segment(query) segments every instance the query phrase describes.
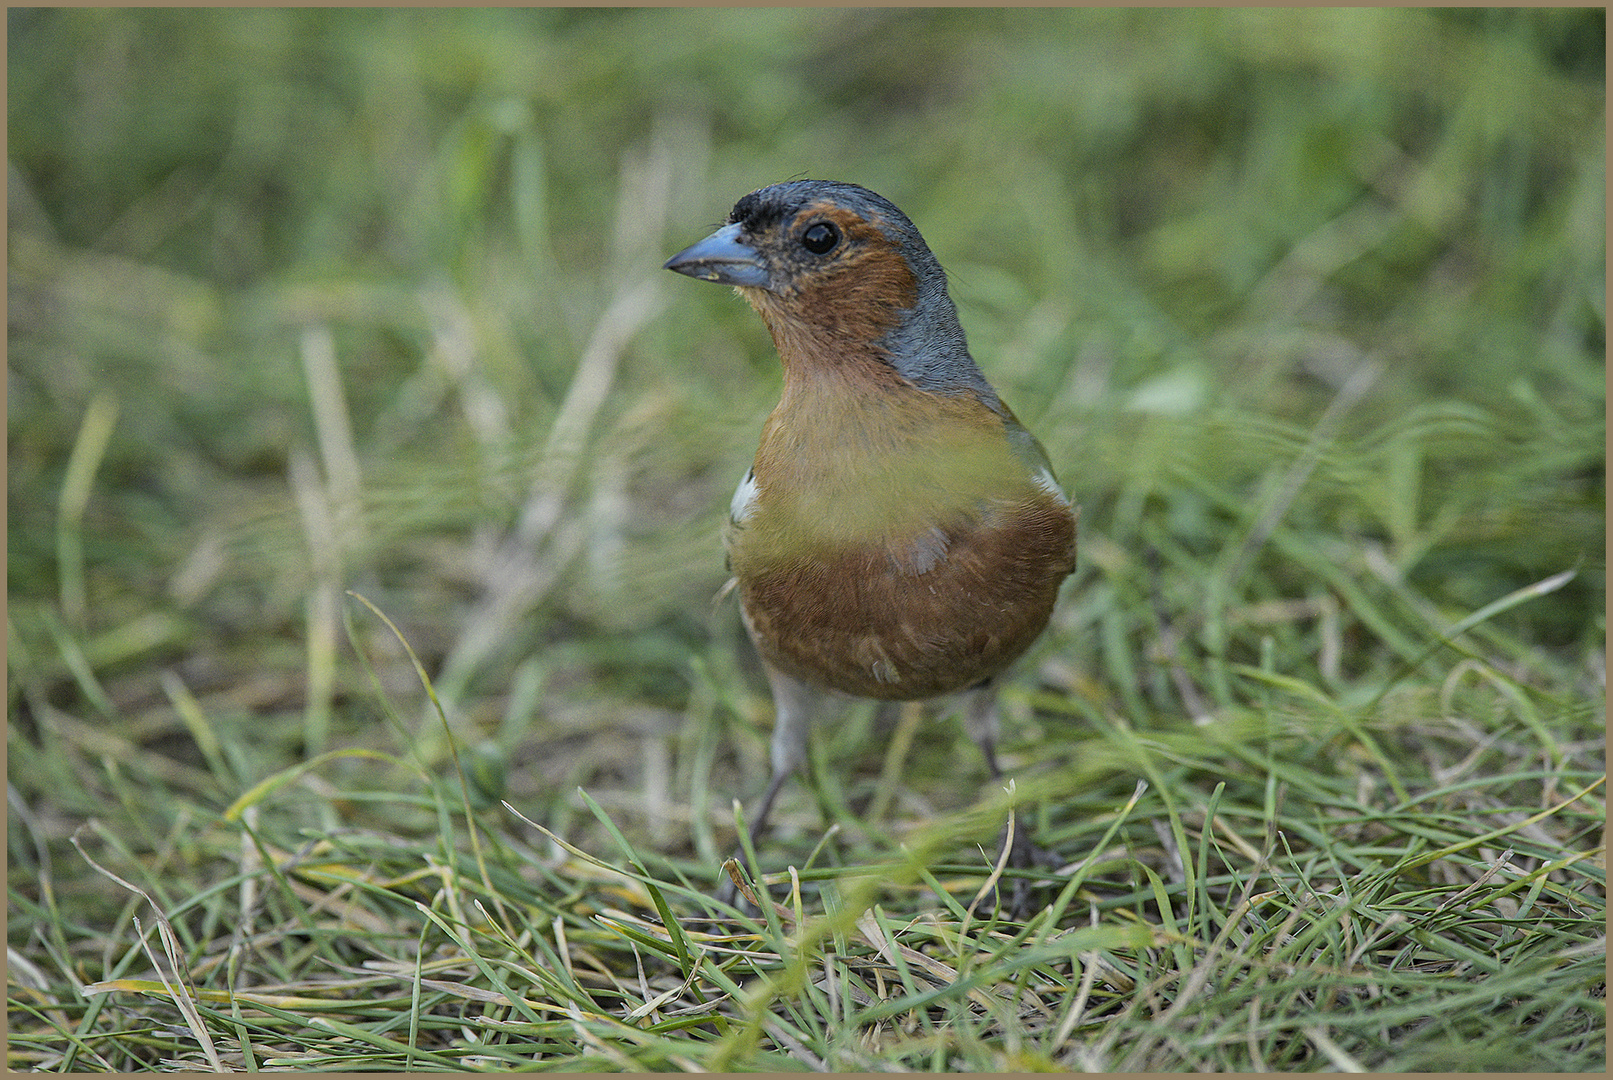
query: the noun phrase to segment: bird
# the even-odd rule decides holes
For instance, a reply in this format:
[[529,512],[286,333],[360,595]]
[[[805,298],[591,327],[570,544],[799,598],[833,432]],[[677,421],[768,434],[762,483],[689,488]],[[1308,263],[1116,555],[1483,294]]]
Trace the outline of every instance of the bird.
[[[734,494],[721,536],[743,623],[762,663],[775,705],[770,781],[751,818],[749,836],[756,851],[781,788],[806,764],[810,729],[837,696],[913,702],[954,695],[993,780],[1001,780],[996,680],[1042,633],[1076,561],[1077,507],[1059,484],[1043,447],[999,397],[972,357],[941,266],[912,221],[887,198],[851,182],[803,179],[774,184],[742,196],[717,231],[666,260],[663,268],[703,281],[733,286],[766,323],[784,370],[781,398],[762,426],[755,458]],[[1016,827],[1008,863],[1027,868],[1040,853]],[[1024,907],[1024,880],[1013,906]],[[733,899],[727,881],[718,899]]]

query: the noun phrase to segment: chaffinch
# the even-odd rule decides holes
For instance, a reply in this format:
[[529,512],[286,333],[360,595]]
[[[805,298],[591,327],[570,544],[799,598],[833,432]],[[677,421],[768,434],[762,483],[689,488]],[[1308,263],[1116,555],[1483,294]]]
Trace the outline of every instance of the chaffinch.
[[[723,537],[744,623],[768,675],[777,713],[771,748],[772,778],[750,824],[753,847],[786,780],[806,763],[808,731],[824,690],[860,697],[906,701],[966,692],[964,717],[994,779],[1002,777],[995,751],[999,728],[993,681],[1045,629],[1063,580],[1075,567],[1076,509],[1056,481],[1044,451],[991,387],[969,353],[943,270],[911,221],[891,202],[859,185],[802,179],[766,187],[740,198],[721,229],[666,261],[665,269],[734,287],[765,320],[783,364],[783,397],[764,425],[754,463],[735,492]],[[1023,867],[1034,849],[1022,838],[1010,860]]]

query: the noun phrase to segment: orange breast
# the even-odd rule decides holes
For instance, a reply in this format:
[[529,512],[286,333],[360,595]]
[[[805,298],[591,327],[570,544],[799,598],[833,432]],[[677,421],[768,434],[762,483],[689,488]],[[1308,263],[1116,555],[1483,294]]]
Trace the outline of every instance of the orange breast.
[[1046,626],[1061,583],[1074,567],[1075,517],[1069,503],[1038,482],[1035,469],[1011,448],[1000,417],[971,395],[944,396],[889,384],[873,394],[833,379],[790,388],[765,428],[754,467],[755,499],[724,535],[747,626],[763,657],[790,675],[849,694],[884,699],[920,699],[960,690],[1000,672],[1030,645]]
[[1028,647],[1046,626],[1062,582],[1074,566],[1075,519],[1070,508],[1044,494],[1038,501],[993,506],[981,519],[955,521],[917,545],[900,542],[868,543],[739,575],[743,616],[761,655],[782,670],[812,683],[858,696],[911,701],[964,689],[999,673]]

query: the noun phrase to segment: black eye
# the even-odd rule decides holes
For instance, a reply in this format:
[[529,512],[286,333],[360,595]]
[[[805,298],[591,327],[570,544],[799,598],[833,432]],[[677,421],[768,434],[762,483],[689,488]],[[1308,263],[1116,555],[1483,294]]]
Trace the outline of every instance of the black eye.
[[840,238],[839,230],[833,224],[825,222],[817,222],[808,227],[801,236],[801,243],[811,253],[818,255],[826,254],[836,246]]

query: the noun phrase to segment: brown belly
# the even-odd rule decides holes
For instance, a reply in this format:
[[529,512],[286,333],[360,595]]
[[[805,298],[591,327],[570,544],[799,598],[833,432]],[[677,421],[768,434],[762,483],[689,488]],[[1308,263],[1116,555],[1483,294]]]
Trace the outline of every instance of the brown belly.
[[959,691],[998,674],[1030,646],[1047,624],[1061,583],[1074,567],[1075,520],[1069,508],[1050,501],[1023,510],[1004,526],[947,532],[944,552],[921,572],[883,546],[869,546],[762,569],[737,565],[743,617],[761,656],[782,671],[815,685],[858,696],[890,700],[916,700]]

